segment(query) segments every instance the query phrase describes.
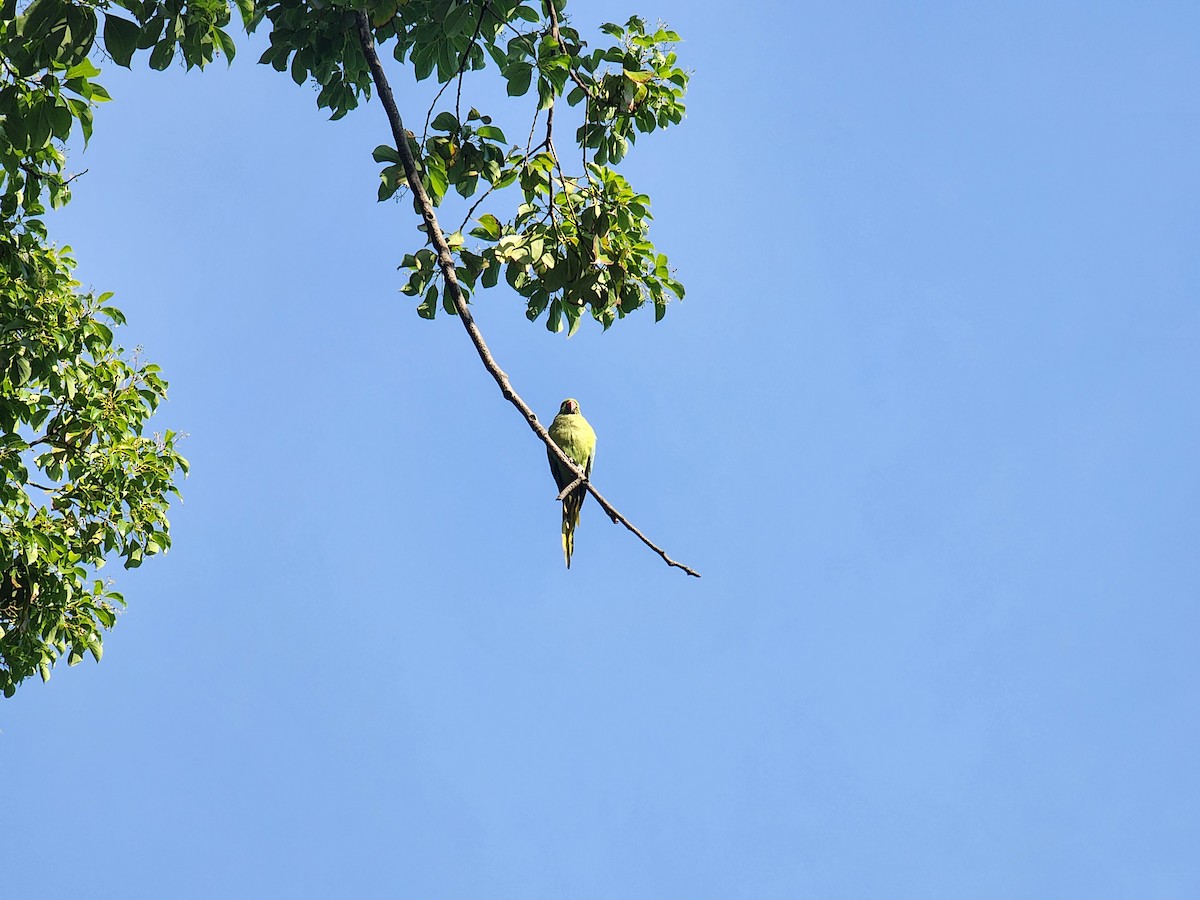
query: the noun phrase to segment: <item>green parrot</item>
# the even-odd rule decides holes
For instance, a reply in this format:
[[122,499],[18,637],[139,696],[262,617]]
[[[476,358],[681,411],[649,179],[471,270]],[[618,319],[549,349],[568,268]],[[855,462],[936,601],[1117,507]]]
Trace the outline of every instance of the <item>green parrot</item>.
[[[580,412],[578,401],[569,398],[563,401],[557,415],[548,429],[549,434],[560,449],[584,471],[585,477],[590,478],[595,453],[596,433]],[[562,500],[562,543],[567,567],[569,570],[574,547],[574,530],[578,524],[581,508],[587,493],[585,486],[580,485]],[[557,457],[548,449],[550,467],[560,492],[575,480],[577,476],[565,467]]]

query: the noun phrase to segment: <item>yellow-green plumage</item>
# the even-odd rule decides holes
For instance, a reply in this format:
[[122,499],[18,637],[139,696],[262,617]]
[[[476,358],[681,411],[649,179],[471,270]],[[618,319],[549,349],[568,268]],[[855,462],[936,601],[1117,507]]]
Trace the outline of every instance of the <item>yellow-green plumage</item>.
[[[584,471],[585,477],[590,477],[595,452],[596,436],[593,429],[580,413],[578,401],[569,398],[561,403],[559,412],[548,429],[551,439]],[[562,514],[562,544],[567,567],[569,569],[574,548],[574,531],[579,521],[580,511],[586,495],[586,486],[580,485],[564,498]],[[560,492],[578,477],[547,449],[551,470]]]

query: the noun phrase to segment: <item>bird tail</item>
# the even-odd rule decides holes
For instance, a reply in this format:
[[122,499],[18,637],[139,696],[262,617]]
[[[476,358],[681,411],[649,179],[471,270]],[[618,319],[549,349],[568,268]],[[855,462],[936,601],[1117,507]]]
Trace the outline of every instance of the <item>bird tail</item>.
[[574,533],[579,521],[581,507],[587,491],[581,489],[577,489],[567,496],[563,501],[562,534],[562,544],[567,568],[569,569],[574,548]]

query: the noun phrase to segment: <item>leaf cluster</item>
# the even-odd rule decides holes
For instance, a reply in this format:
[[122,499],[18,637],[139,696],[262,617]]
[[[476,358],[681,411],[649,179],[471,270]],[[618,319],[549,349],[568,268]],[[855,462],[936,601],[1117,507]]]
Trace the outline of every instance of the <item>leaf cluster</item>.
[[576,134],[578,144],[595,151],[594,160],[597,164],[620,163],[639,133],[647,133],[681,123],[684,111],[682,100],[688,81],[687,73],[677,66],[677,55],[668,47],[681,39],[677,33],[661,27],[648,34],[644,20],[634,16],[623,26],[607,22],[600,30],[620,41],[617,45],[599,49],[581,59],[581,65],[589,73],[589,80],[574,86],[567,96],[567,102],[573,106],[588,99],[588,117]]
[[[687,78],[670,47],[680,36],[662,27],[648,32],[644,21],[634,16],[623,25],[607,23],[600,29],[613,43],[590,50],[578,31],[558,21],[566,3],[535,7],[515,2],[448,3],[443,0],[413,0],[398,7],[381,31],[395,34],[397,59],[408,53],[418,79],[434,76],[447,86],[457,80],[454,109],[430,110],[423,139],[409,138],[424,189],[436,207],[452,191],[465,199],[478,198],[451,240],[458,280],[465,293],[497,285],[502,271],[508,284],[524,299],[529,320],[545,319],[548,330],[573,334],[587,312],[604,327],[649,303],[660,320],[671,297],[682,299],[685,291],[649,238],[650,201],[614,170],[639,135],[682,122]],[[490,117],[473,108],[463,118],[460,104],[465,72],[485,68],[489,58],[506,82],[508,95],[519,97],[536,90],[537,100],[526,148],[510,144]],[[409,273],[403,292],[420,299],[417,314],[432,319],[439,308],[454,311],[438,279],[431,250],[406,255],[400,267]],[[569,106],[585,106],[574,137],[581,165],[571,172],[554,144],[554,114],[560,98]],[[486,245],[466,247],[461,233],[481,203],[492,193],[516,184],[522,195],[514,211],[503,220],[494,212],[482,213],[469,233]],[[405,183],[398,150],[385,145],[375,149],[375,160],[388,165],[381,171],[380,200],[391,198]],[[535,145],[532,138],[544,112],[546,136]]]
[[358,44],[353,4],[323,0],[284,0],[261,5],[255,12],[254,25],[264,17],[271,23],[270,46],[260,57],[259,63],[270,65],[279,72],[287,71],[297,84],[301,85],[311,78],[321,87],[316,100],[319,108],[331,109],[331,119],[339,119],[357,106],[359,96],[370,96],[370,76]]
[[85,140],[91,138],[93,105],[110,99],[106,90],[92,79],[100,72],[87,57],[97,29],[94,9],[46,0],[35,0],[18,16],[13,0],[8,0],[0,10],[0,226],[11,232],[29,227],[44,237],[44,229],[37,217],[44,213],[46,200],[57,209],[70,199],[69,179],[63,176],[65,157],[61,148],[78,122]]
[[42,245],[26,237],[0,240],[0,624],[0,690],[10,697],[20,681],[37,670],[45,680],[60,654],[74,665],[88,650],[99,660],[103,629],[112,626],[123,598],[94,573],[110,557],[121,558],[128,569],[170,546],[167,500],[176,493],[175,473],[188,471],[174,433],[146,436],[144,425],[167,393],[158,366],[129,359],[115,343],[112,327],[125,321],[119,310],[107,304],[112,295],[84,293],[70,275],[74,263],[66,253]]
[[[69,201],[71,177],[64,176],[64,146],[77,124],[86,142],[91,137],[93,107],[110,96],[94,79],[101,72],[89,57],[97,38],[100,7],[61,0],[34,0],[21,10],[10,0],[0,7],[0,692],[11,697],[19,683],[37,671],[46,680],[56,660],[65,654],[73,666],[87,653],[100,660],[103,630],[114,625],[123,597],[95,573],[110,558],[120,558],[128,568],[170,546],[167,506],[177,475],[188,467],[176,449],[177,435],[146,436],[145,423],[164,397],[167,385],[156,366],[129,359],[115,343],[112,328],[125,320],[106,295],[80,292],[69,253],[49,246],[42,214]],[[114,59],[127,62],[133,51],[125,20],[105,12],[104,41]],[[201,6],[179,12],[193,23],[201,21]]]
[[[129,67],[136,51],[149,51],[148,65],[153,69],[165,71],[179,55],[187,68],[204,67],[222,53],[230,63],[236,54],[236,46],[232,37],[225,29],[231,21],[231,9],[226,0],[116,0],[105,5],[106,13],[103,35],[105,48],[116,64]],[[255,12],[253,0],[234,0],[244,25],[249,28],[254,22]],[[114,8],[127,12],[132,18],[113,12]],[[41,0],[45,2],[67,3],[67,0]]]
[[467,270],[467,282],[472,285],[476,267],[486,276],[503,268],[506,282],[527,301],[526,315],[532,322],[546,312],[546,328],[557,333],[566,329],[568,336],[576,331],[586,311],[605,327],[649,302],[654,305],[656,321],[664,316],[670,294],[682,299],[685,288],[673,278],[665,255],[657,252],[647,236],[650,197],[637,193],[623,176],[609,168],[589,163],[587,180],[559,176],[556,184],[553,156],[543,153],[534,158],[520,179],[525,198],[511,224],[485,213],[469,234],[491,244],[476,256],[465,250],[459,251]]
[[[107,91],[93,79],[101,73],[91,57],[100,38],[104,52],[117,64],[128,67],[137,50],[149,50],[149,66],[163,70],[180,54],[187,67],[204,66],[222,53],[231,61],[236,51],[233,39],[223,28],[230,22],[230,6],[223,0],[119,0],[97,3],[62,0],[33,0],[20,10],[16,0],[0,1],[0,220],[12,231],[24,217],[33,219],[29,226],[44,232],[36,217],[44,211],[44,201],[56,208],[70,201],[69,178],[63,177],[64,156],[61,148],[77,123],[86,143],[92,137],[94,105],[111,99]],[[236,0],[244,25],[251,26],[255,15],[253,0]]]

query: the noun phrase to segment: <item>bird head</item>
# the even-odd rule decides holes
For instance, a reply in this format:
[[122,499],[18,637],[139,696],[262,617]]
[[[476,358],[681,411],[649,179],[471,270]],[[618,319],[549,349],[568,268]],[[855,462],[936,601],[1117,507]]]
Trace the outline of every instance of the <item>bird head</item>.
[[579,404],[574,398],[568,398],[560,404],[559,414],[569,415],[579,413]]

